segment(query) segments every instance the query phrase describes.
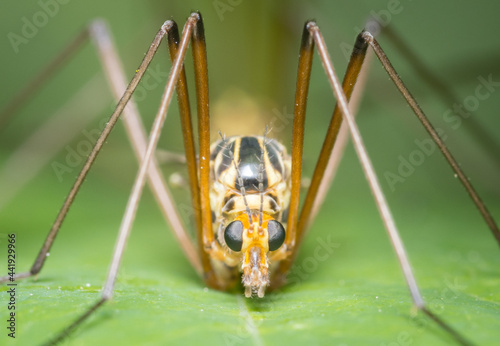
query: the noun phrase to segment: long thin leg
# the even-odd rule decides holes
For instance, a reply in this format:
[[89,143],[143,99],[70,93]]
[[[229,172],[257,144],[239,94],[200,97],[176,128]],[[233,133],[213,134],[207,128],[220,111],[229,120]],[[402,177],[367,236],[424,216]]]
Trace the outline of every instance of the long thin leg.
[[[225,289],[226,283],[218,279],[210,261],[210,254],[219,257],[224,252],[215,240],[212,224],[212,219],[209,194],[210,142],[209,99],[208,73],[203,21],[200,13],[195,13],[199,18],[194,27],[192,37],[192,45],[197,103],[200,160],[199,169],[197,168],[193,134],[186,79],[184,70],[181,74],[177,86],[178,103],[181,114],[181,123],[186,153],[186,161],[188,168],[191,194],[196,217],[197,235],[204,279],[208,286],[219,289]],[[179,42],[177,28],[173,27],[168,36],[171,59],[176,56]]]
[[[307,223],[305,225],[303,238],[311,227],[320,209],[323,204],[335,176],[337,169],[340,164],[342,158],[349,138],[349,132],[348,125],[344,122],[342,122],[334,147],[331,153],[323,176],[319,185],[317,194],[314,200]],[[364,93],[366,82],[368,78],[368,72],[374,52],[368,51],[366,57],[360,72],[354,89],[350,98],[347,98],[349,102],[349,107],[354,118],[356,115]],[[343,86],[344,88],[346,80],[344,76]]]
[[62,65],[69,60],[72,55],[81,48],[83,44],[87,41],[89,34],[88,30],[84,30],[67,45],[48,65],[7,104],[0,112],[0,133],[8,122],[13,114],[21,107],[25,104],[27,100],[31,99],[35,93],[60,67]]
[[223,289],[226,284],[218,279],[213,269],[210,259],[210,253],[217,255],[223,253],[219,243],[215,241],[214,233],[212,227],[213,222],[212,218],[209,192],[210,182],[209,178],[210,170],[210,133],[208,71],[207,66],[206,44],[205,39],[203,22],[200,14],[196,13],[199,18],[194,27],[192,46],[196,90],[198,121],[199,143],[199,161],[201,220],[201,227],[198,229],[197,236],[204,274],[204,279],[207,285],[214,288]]
[[[297,227],[297,246],[299,245],[303,237],[307,225],[309,221],[310,214],[319,189],[320,184],[325,172],[329,158],[335,144],[342,121],[342,115],[338,103],[334,110],[330,124],[324,141],[307,195],[303,205]],[[367,45],[358,37],[356,40],[354,48],[347,68],[342,87],[347,100],[349,100],[351,96],[366,55]]]
[[[128,100],[126,97],[119,100],[126,87],[122,65],[104,22],[99,19],[90,24],[88,29],[84,30],[85,34],[81,34],[66,48],[61,56],[67,56],[83,43],[81,37],[92,38],[99,54],[99,57],[115,98],[120,101],[117,107],[123,108]],[[168,187],[165,182],[155,159],[148,171],[148,180],[157,201],[164,215],[186,256],[199,275],[202,271],[199,257],[189,237],[170,195]],[[32,267],[29,272],[17,274],[15,278],[23,278],[38,274],[41,270],[62,223],[87,174],[106,138],[100,138],[93,150],[96,154],[90,154],[81,172],[73,186],[58,215]],[[142,156],[146,149],[146,134],[135,103],[131,102],[123,111],[124,115],[123,120],[134,151],[139,162],[142,160]],[[138,83],[148,66],[156,50],[161,39],[157,35],[139,68],[129,87],[130,92],[128,98],[136,87],[131,84]],[[116,113],[120,108],[116,108],[103,133],[109,128],[108,134],[120,113]],[[45,80],[51,76],[46,72],[41,73]],[[0,277],[0,283],[8,280],[8,276]],[[62,62],[63,58],[57,57],[54,61]],[[56,71],[50,68],[52,74]],[[38,83],[31,82],[30,85]]]
[[500,231],[495,221],[489,212],[486,206],[483,202],[450,152],[411,94],[402,81],[382,49],[374,37],[369,33],[365,31],[364,38],[372,48],[385,69],[396,86],[410,106],[419,120],[436,144],[444,156],[477,207],[500,247]]
[[[296,124],[302,128],[302,136],[300,144],[300,153],[293,142],[292,149],[292,189],[290,207],[290,214],[287,227],[287,236],[293,238],[293,242],[290,243],[292,252],[286,260],[280,262],[280,266],[277,272],[278,273],[273,283],[273,287],[277,287],[282,284],[295,259],[308,223],[320,186],[342,122],[341,110],[336,106],[323,144],[300,215],[300,218],[297,217],[298,213],[298,205],[299,191],[294,191],[294,177],[293,164],[297,153],[302,154],[303,128],[304,124],[302,119],[297,121],[294,117],[294,131],[293,140],[298,136],[295,132]],[[350,98],[363,63],[368,45],[358,37],[352,54],[350,60],[344,80],[343,87],[347,98]],[[300,88],[299,84],[299,80],[305,80],[309,83],[310,68],[312,61],[312,54],[314,47],[314,41],[307,28],[306,22],[302,39],[301,54],[307,47],[308,67],[307,75],[301,72],[301,62],[299,59],[299,73],[297,85],[296,105],[300,105],[300,99],[304,99],[304,113],[305,111],[305,100],[307,96],[307,90],[298,98]],[[300,165],[298,171],[300,182]],[[294,205],[291,203],[295,195]],[[304,47],[305,43],[309,46]]]
[[[183,250],[191,264],[200,275],[201,273],[201,265],[199,257],[172,199],[170,191],[164,180],[157,162],[153,156],[153,162],[150,166],[148,172],[148,181],[155,197],[180,246]],[[97,49],[102,64],[115,98],[119,100],[126,87],[126,79],[121,62],[117,53],[106,25],[102,20],[96,20],[90,26],[91,36]],[[136,105],[132,100],[124,110],[124,114],[123,119],[127,133],[138,161],[141,162],[142,157],[146,150],[146,133]]]
[[[162,127],[166,118],[168,106],[175,90],[175,86],[182,70],[182,66],[185,55],[194,26],[199,18],[195,12],[188,19],[184,27],[183,33],[177,56],[171,70],[169,78],[162,97],[159,109],[154,121],[147,146],[146,152],[144,156],[131,192],[121,224],[112,260],[102,293],[102,297],[72,324],[63,330],[51,343],[55,344],[63,339],[75,328],[80,324],[108,300],[112,297],[113,290],[122,256],[125,249],[126,242],[130,232],[135,216],[144,185],[146,181],[148,168],[152,162],[152,158],[158,142]],[[173,21],[167,21],[162,27],[158,35],[161,39],[170,29],[173,25]]]
[[58,214],[54,223],[30,272],[33,275],[39,272],[46,258],[46,254],[48,253],[61,225],[64,220],[71,205],[75,198],[77,193],[99,152],[117,121],[119,116],[125,107],[141,78],[145,72],[155,53],[164,34],[161,30],[156,36],[145,57],[121,99],[103,131],[97,141],[75,182],[62,207]]
[[301,176],[303,149],[304,129],[307,100],[314,48],[314,42],[311,36],[307,32],[307,27],[304,28],[300,49],[294,108],[294,116],[292,134],[292,149],[291,154],[292,158],[291,173],[291,194],[289,206],[286,235],[284,244],[273,257],[275,259],[281,259],[279,267],[274,273],[271,279],[271,288],[277,288],[283,285],[286,281],[286,276],[294,260],[297,247],[296,243],[298,234],[297,222],[299,213],[299,207],[301,183]]
[[[371,161],[368,156],[359,131],[349,110],[346,97],[343,93],[339,82],[337,78],[323,39],[318,27],[315,23],[311,22],[307,26],[317,45],[319,54],[326,73],[342,112],[348,124],[355,147],[366,177],[376,200],[379,211],[392,243],[401,266],[413,300],[418,309],[430,317],[454,338],[458,342],[464,345],[470,345],[469,341],[430,311],[426,306],[420,293],[401,239],[398,232],[384,196],[379,182],[374,171]],[[367,36],[372,36],[368,33],[363,31],[362,35],[368,42]]]
[[212,287],[218,287],[216,278],[212,268],[209,256],[206,250],[211,248],[214,241],[214,235],[212,227],[211,209],[209,197],[210,139],[210,133],[208,89],[208,74],[206,50],[206,46],[203,23],[201,17],[197,24],[193,36],[193,42],[192,51],[195,70],[195,80],[197,104],[198,122],[199,149],[200,203],[201,227],[198,229],[197,236],[199,247],[199,251],[202,257],[202,263],[205,282]]
[[288,252],[293,251],[296,245],[297,233],[297,224],[301,184],[301,176],[303,149],[304,129],[306,108],[314,47],[314,43],[310,35],[305,35],[306,28],[304,28],[304,34],[302,38],[300,50],[294,109],[294,115],[292,135],[292,143],[291,194],[287,224],[287,230],[284,249]]
[[[392,42],[399,52],[409,63],[414,69],[416,73],[444,102],[448,106],[454,104],[461,104],[459,96],[443,81],[432,71],[421,60],[417,55],[396,32],[390,25],[383,26],[378,23],[380,27],[384,38],[386,37]],[[479,116],[470,112],[471,114],[464,123],[466,128],[473,136],[475,142],[479,144],[484,152],[488,153],[497,165],[500,165],[500,144],[495,140],[478,120]]]
[[[185,70],[183,65],[176,88],[181,121],[181,127],[185,152],[184,158],[187,166],[192,203],[195,217],[196,229],[200,232],[202,226],[201,221],[200,191],[199,188],[198,173],[192,123],[187,84]],[[167,36],[168,40],[169,49],[172,65],[178,52],[179,36],[177,25],[174,23]],[[199,267],[199,274],[202,274],[203,268],[200,260]]]
[[[472,186],[468,181],[449,151],[439,137],[413,98],[400,79],[378,44],[373,37],[370,43],[362,32],[357,38],[353,52],[343,82],[343,89],[348,101],[357,79],[367,51],[368,44],[377,45],[379,52],[374,48],[375,52],[381,61],[384,59],[383,63],[385,67],[421,122],[430,134],[448,161],[450,165],[460,179],[465,188],[480,211],[483,217],[500,245],[500,233],[494,220]],[[318,204],[319,189],[325,179],[325,173],[329,157],[332,152],[342,120],[338,105],[334,111],[332,118],[311,182],[296,228],[289,224],[288,230],[291,229],[290,236],[295,236],[296,240],[295,246],[295,250],[287,260],[281,262],[278,274],[282,276],[286,276],[296,255],[305,231],[315,215],[313,211],[314,206]],[[275,287],[280,285],[284,280],[277,279],[273,284]],[[292,213],[292,207],[289,212]]]

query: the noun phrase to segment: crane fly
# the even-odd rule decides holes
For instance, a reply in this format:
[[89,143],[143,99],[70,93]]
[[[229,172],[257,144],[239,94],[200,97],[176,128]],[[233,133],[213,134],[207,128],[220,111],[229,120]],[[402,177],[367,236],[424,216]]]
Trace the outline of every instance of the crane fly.
[[[357,36],[343,84],[337,78],[320,29],[314,21],[306,21],[301,42],[295,100],[291,149],[289,154],[284,144],[272,138],[268,128],[252,136],[225,136],[221,131],[218,139],[210,138],[210,121],[208,95],[208,73],[204,27],[200,12],[194,12],[189,16],[180,37],[175,21],[166,21],[158,32],[131,82],[126,86],[120,63],[105,25],[96,20],[53,61],[47,70],[51,71],[90,38],[95,44],[118,104],[97,141],[68,195],[30,271],[14,275],[16,279],[39,275],[56,236],[86,176],[117,120],[123,112],[126,128],[140,165],[123,218],[109,271],[99,300],[49,343],[58,343],[112,297],[119,267],[144,186],[148,182],[186,257],[206,284],[213,289],[228,290],[242,281],[245,296],[265,299],[266,290],[279,288],[284,284],[307,230],[324,198],[321,193],[328,188],[333,173],[328,170],[337,136],[344,122],[345,131],[349,130],[358,156],[398,259],[415,306],[460,344],[470,344],[460,333],[426,306],[418,287],[401,239],[349,106],[349,102],[362,69],[368,48],[372,49],[392,80],[445,157],[474,202],[499,243],[500,233],[492,217],[442,140],[399,77],[376,39],[369,31],[364,30]],[[154,154],[174,91],[177,93],[192,206],[195,212],[196,242],[191,239],[170,196],[169,189],[162,177]],[[311,182],[301,208],[299,204],[300,197],[305,114],[313,54],[316,49],[338,104],[334,110]],[[162,41],[166,36],[173,66],[151,131],[147,138],[135,105],[130,100]],[[184,63],[189,43],[192,49],[195,79],[198,126],[198,151],[195,145]],[[24,90],[26,95],[47,76],[43,74]],[[14,103],[9,111],[19,106]],[[2,282],[8,281],[8,277],[2,277]]]

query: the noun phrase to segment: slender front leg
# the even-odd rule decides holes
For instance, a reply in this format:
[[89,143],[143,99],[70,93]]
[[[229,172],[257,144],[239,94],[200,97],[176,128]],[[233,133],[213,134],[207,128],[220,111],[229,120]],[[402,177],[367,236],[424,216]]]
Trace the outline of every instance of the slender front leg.
[[212,224],[213,223],[210,202],[209,190],[210,186],[210,128],[209,105],[209,96],[208,75],[206,46],[203,22],[200,12],[198,12],[192,14],[198,16],[198,20],[195,25],[193,32],[192,42],[192,46],[196,91],[198,120],[199,142],[199,173],[200,203],[201,227],[198,228],[197,236],[205,281],[208,286],[218,289],[223,289],[226,284],[218,279],[210,260],[210,254],[212,253],[217,257],[223,252],[215,239]]
[[[16,278],[28,277],[32,275],[36,275],[41,269],[47,257],[47,255],[70,208],[92,165],[110,133],[131,97],[140,80],[144,74],[158,48],[164,34],[161,29],[157,34],[132,80],[129,84],[126,90],[94,146],[85,163],[63,204],[32,267],[29,272],[16,275]],[[8,276],[0,278],[0,282],[8,281]]]
[[[171,70],[165,90],[162,97],[159,109],[154,121],[146,151],[131,192],[120,227],[111,263],[103,289],[101,298],[93,305],[73,323],[62,331],[50,344],[56,344],[66,337],[70,332],[84,321],[96,310],[112,297],[115,282],[128,237],[133,223],[147,175],[148,169],[152,161],[152,158],[158,142],[161,130],[167,115],[167,109],[173,95],[177,81],[182,70],[182,66],[194,25],[198,19],[195,15],[191,15],[188,19],[184,28],[182,39],[177,56]],[[162,26],[161,31],[157,34],[158,44],[166,33],[172,26],[174,22],[168,21]]]
[[[337,105],[334,109],[329,127],[311,180],[311,184],[308,191],[299,217],[297,217],[298,213],[299,192],[300,186],[294,193],[294,174],[293,167],[298,151],[295,142],[292,147],[292,195],[290,205],[290,211],[288,223],[287,236],[293,239],[292,251],[287,259],[281,262],[273,284],[273,288],[283,284],[288,273],[297,255],[302,240],[310,220],[311,212],[318,194],[319,188],[324,177],[325,171],[339,131],[342,121],[341,111]],[[300,161],[298,181],[300,182],[300,172],[302,153],[303,134],[305,111],[305,102],[307,95],[307,88],[304,95],[298,93],[304,83],[309,83],[310,69],[312,61],[312,53],[314,46],[314,42],[310,33],[307,29],[307,22],[303,33],[301,51],[301,59],[305,49],[309,46],[307,53],[309,74],[301,73],[301,62],[299,59],[299,74],[297,83],[296,104],[297,109],[302,104],[299,100],[303,100],[303,114],[302,119],[298,118],[294,118],[294,131],[293,140],[300,136]],[[352,93],[365,58],[368,45],[364,41],[360,36],[358,36],[348,66],[344,79],[343,86],[347,99],[349,99]],[[301,127],[302,131],[300,135],[295,132],[297,122],[297,128]],[[303,122],[299,125],[298,120]],[[299,85],[299,78],[301,82]]]
[[294,252],[298,233],[297,224],[300,195],[304,132],[306,105],[313,57],[314,43],[311,37],[307,32],[307,28],[305,26],[301,43],[297,81],[296,89],[293,126],[292,137],[292,159],[291,194],[289,214],[287,224],[287,232],[285,242],[286,250]]
[[[155,157],[153,157],[148,172],[148,182],[158,204],[181,248],[189,261],[198,274],[201,275],[201,263],[197,252],[174,203],[169,189],[164,179]],[[93,42],[97,49],[101,63],[106,74],[107,79],[115,98],[119,101],[122,94],[126,87],[126,79],[121,62],[112,41],[111,35],[105,24],[102,20],[97,20],[91,23],[89,29]],[[124,110],[123,121],[133,149],[139,163],[142,161],[142,157],[146,151],[147,141],[146,133],[137,106],[132,99]],[[175,30],[178,39],[178,30],[174,21],[172,27],[168,32],[168,37]]]
[[[297,250],[311,221],[310,217],[313,206],[318,194],[319,188],[323,179],[330,155],[334,147],[342,122],[342,114],[338,104],[337,104],[333,112],[332,116],[322,148],[311,180],[311,184],[307,193],[299,218],[297,228]],[[362,35],[358,35],[354,47],[346,72],[342,86],[347,102],[349,101],[355,86],[365,58],[368,46],[361,36]],[[294,258],[298,251],[295,251],[293,257]]]
[[[309,22],[308,28],[317,45],[319,54],[325,71],[341,110],[348,124],[354,144],[356,152],[360,160],[364,172],[373,194],[383,222],[387,231],[393,247],[395,251],[415,306],[434,321],[459,343],[463,345],[470,345],[470,342],[454,329],[427,308],[420,292],[401,238],[398,231],[370,159],[367,152],[356,124],[349,110],[346,96],[343,93],[328,53],[326,47],[324,40],[318,27],[314,22]],[[373,38],[368,32],[362,32],[362,38],[367,42],[369,37]]]
[[[56,67],[65,62],[80,48],[87,39],[91,38],[97,50],[99,58],[113,94],[119,104],[107,124],[70,191],[53,224],[29,272],[20,273],[15,275],[16,279],[24,278],[36,275],[41,271],[66,215],[96,157],[120,114],[123,109],[123,119],[126,130],[138,161],[140,162],[146,149],[146,134],[135,103],[131,102],[125,107],[142,76],[145,72],[157,49],[162,37],[158,33],[133,79],[127,88],[122,65],[105,24],[102,20],[95,20],[84,30],[45,68],[43,72],[25,87],[22,93],[15,97],[16,101],[5,109],[16,110],[15,104],[26,101],[27,97],[35,92],[35,88],[53,75],[57,71]],[[185,228],[170,195],[168,187],[165,182],[155,159],[148,171],[148,179],[150,186],[163,214],[190,263],[200,275],[202,271],[199,257]],[[6,282],[9,276],[0,277],[0,282]]]
[[[181,122],[181,127],[185,152],[185,157],[188,173],[191,196],[192,204],[194,212],[197,232],[201,230],[201,213],[199,184],[193,131],[186,76],[184,66],[182,64],[182,70],[179,77],[176,88]],[[169,50],[172,63],[174,63],[178,53],[178,47],[180,40],[177,26],[175,21],[167,36],[168,40]],[[197,270],[200,275],[204,275],[204,267],[201,262],[200,258],[204,258],[198,247],[198,258],[199,266]]]
[[[318,191],[314,200],[312,208],[309,215],[309,219],[305,226],[302,236],[303,238],[311,228],[318,213],[325,200],[342,159],[345,149],[349,139],[349,130],[347,124],[343,121],[338,133],[336,141],[331,153],[324,173],[318,188]],[[348,98],[349,103],[349,107],[353,115],[355,117],[359,107],[363,96],[368,76],[369,68],[371,65],[371,60],[373,57],[373,53],[368,50],[362,67],[357,79],[356,86],[354,89],[350,98]],[[343,88],[345,84],[345,77],[344,79]]]
[[297,248],[296,242],[298,233],[297,224],[299,209],[303,147],[305,116],[308,92],[314,48],[314,42],[306,27],[304,28],[300,49],[294,108],[294,115],[292,135],[292,142],[291,193],[285,241],[283,245],[273,257],[281,260],[278,268],[271,279],[271,284],[272,288],[277,288],[285,284],[286,276],[293,262],[295,252]]
[[414,112],[418,119],[424,127],[438,147],[441,152],[471,198],[490,229],[499,246],[500,246],[500,231],[495,221],[463,171],[434,128],[414,98],[404,84],[387,57],[375,38],[370,33],[365,31],[363,34],[364,39],[369,43],[380,61],[394,83]]

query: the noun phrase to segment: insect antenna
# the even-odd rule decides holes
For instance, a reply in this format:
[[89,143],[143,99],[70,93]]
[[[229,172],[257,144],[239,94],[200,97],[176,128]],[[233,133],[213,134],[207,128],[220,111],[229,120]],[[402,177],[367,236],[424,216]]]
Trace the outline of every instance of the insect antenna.
[[[233,164],[236,171],[238,184],[243,198],[247,214],[249,219],[249,223],[252,224],[251,212],[246,198],[246,192],[240,172],[237,164],[234,158],[234,154],[230,149],[229,152],[229,157],[231,160]],[[219,134],[224,145],[223,150],[229,145],[225,136],[219,130]]]
[[260,163],[259,167],[258,180],[259,186],[258,184],[258,189],[260,196],[259,220],[259,226],[262,226],[263,218],[263,212],[264,186],[263,182],[264,178],[264,172],[265,168],[264,163],[264,156],[266,149],[265,149],[268,130],[267,124],[264,133],[261,151],[260,160],[259,158]]

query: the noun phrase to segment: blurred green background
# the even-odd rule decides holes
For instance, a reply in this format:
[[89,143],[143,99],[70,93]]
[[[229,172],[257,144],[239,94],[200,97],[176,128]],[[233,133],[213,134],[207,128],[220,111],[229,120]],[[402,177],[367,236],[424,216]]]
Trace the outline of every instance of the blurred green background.
[[[326,202],[301,250],[297,263],[299,269],[311,262],[320,241],[330,238],[339,246],[326,261],[320,261],[296,283],[261,300],[245,300],[241,292],[223,293],[205,289],[169,233],[149,190],[144,193],[116,287],[114,298],[73,335],[67,344],[222,344],[227,345],[298,344],[378,345],[399,344],[448,344],[451,339],[425,319],[411,320],[409,295],[356,157],[350,144]],[[299,42],[304,21],[315,18],[322,30],[339,76],[347,65],[346,53],[369,14],[378,14],[390,24],[427,65],[464,102],[480,84],[478,76],[500,81],[498,5],[485,1],[402,1],[339,1],[129,1],[113,2],[72,0],[53,8],[42,5],[55,2],[3,2],[0,6],[1,108],[90,20],[100,16],[108,21],[130,79],[162,22],[173,17],[181,26],[192,9],[203,12],[207,40],[211,103],[216,105],[228,90],[240,90],[256,100],[266,113],[292,114]],[[482,219],[440,155],[434,152],[408,177],[391,188],[383,173],[397,173],[400,157],[408,159],[426,135],[377,62],[373,61],[358,122],[403,238],[425,298],[441,317],[478,344],[494,344],[500,336],[499,251]],[[92,47],[88,45],[67,66],[7,123],[0,133],[0,211],[1,257],[6,258],[6,233],[17,233],[17,272],[29,269],[80,167],[58,176],[53,165],[65,164],[68,153],[87,140],[82,130],[92,131],[110,114],[114,105]],[[70,212],[39,279],[18,282],[18,333],[15,341],[8,339],[4,328],[0,343],[29,345],[47,340],[97,299],[111,256],[113,245],[137,166],[121,124],[113,132]],[[478,110],[454,129],[442,117],[454,105],[440,100],[390,41],[381,36],[379,40],[399,73],[435,125],[447,132],[446,142],[495,217],[500,218],[500,183],[499,176],[500,98],[496,89],[478,104]],[[335,101],[319,61],[315,56],[308,106],[305,146],[304,175],[310,175]],[[175,106],[173,102],[159,146],[176,151],[183,151]],[[139,97],[138,105],[149,129],[164,85],[160,83]],[[15,51],[9,37],[20,35],[26,22],[42,21],[48,10],[54,13]],[[152,63],[159,81],[164,82],[170,66],[164,47]],[[36,143],[16,156],[28,138],[45,126]],[[276,133],[289,147],[291,127]],[[185,201],[185,190],[174,191],[179,204]],[[61,121],[51,125],[53,116],[62,106]],[[189,57],[186,63],[188,76],[192,82],[192,67]],[[472,135],[474,126],[483,129],[479,136]],[[184,167],[176,166],[166,170],[167,175]],[[8,316],[4,303],[0,315]],[[35,170],[37,160],[46,160]]]

